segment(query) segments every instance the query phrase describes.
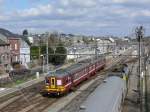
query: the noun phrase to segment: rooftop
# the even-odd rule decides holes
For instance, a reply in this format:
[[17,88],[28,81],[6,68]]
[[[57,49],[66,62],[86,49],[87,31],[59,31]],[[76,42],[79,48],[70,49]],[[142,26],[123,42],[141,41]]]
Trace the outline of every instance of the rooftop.
[[0,34],[7,37],[8,38],[20,38],[21,36],[17,34],[15,34],[5,29],[1,28],[0,29]]
[[4,41],[0,39],[0,46],[8,46],[9,44]]

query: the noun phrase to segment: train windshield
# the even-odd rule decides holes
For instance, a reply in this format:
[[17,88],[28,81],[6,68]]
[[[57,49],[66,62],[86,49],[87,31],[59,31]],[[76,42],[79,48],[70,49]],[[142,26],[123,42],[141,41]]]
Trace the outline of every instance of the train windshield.
[[50,71],[49,73],[48,71],[48,76],[54,76],[55,75],[55,71]]

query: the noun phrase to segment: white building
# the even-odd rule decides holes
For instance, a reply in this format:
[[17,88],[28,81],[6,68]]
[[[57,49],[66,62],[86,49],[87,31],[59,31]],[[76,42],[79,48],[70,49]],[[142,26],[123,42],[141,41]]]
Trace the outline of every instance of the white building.
[[116,44],[115,40],[112,38],[100,38],[96,39],[97,41],[98,49],[100,53],[101,54],[109,52],[114,52],[114,51]]
[[30,62],[30,46],[22,39],[21,38],[20,52],[20,60],[23,65],[28,65],[26,64]]
[[81,61],[81,60],[89,58],[95,54],[95,49],[91,49],[90,47],[85,47],[83,48],[79,47],[77,48],[71,48],[67,49],[68,55],[67,56],[67,60],[74,59],[77,61]]

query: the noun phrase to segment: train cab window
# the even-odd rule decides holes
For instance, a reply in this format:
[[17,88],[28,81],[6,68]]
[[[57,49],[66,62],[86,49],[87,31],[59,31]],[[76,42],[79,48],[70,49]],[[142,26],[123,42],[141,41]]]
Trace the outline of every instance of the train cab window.
[[52,81],[51,84],[54,85],[55,85],[55,79],[50,80]]

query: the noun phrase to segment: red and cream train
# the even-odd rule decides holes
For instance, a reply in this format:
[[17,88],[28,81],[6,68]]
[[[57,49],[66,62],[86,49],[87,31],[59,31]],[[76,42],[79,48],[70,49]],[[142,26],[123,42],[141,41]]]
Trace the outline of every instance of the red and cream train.
[[44,93],[49,94],[54,94],[59,95],[64,94],[68,92],[74,87],[78,85],[80,83],[87,79],[91,76],[96,74],[96,72],[104,68],[105,66],[106,61],[105,60],[105,56],[100,56],[102,57],[99,57],[93,61],[92,62],[88,60],[86,61],[79,62],[68,67],[64,69],[59,69],[54,72],[49,72],[45,78],[45,82]]

